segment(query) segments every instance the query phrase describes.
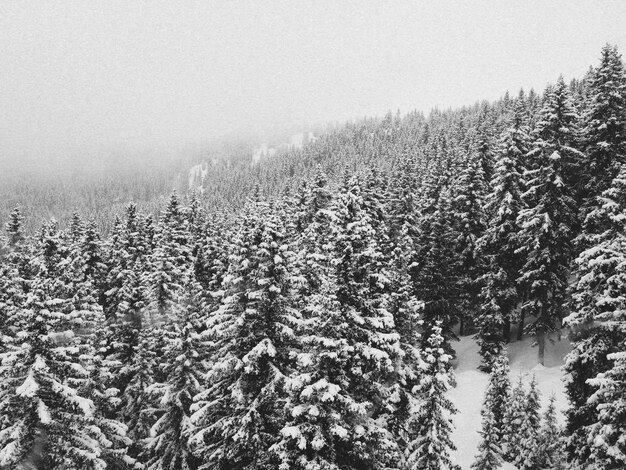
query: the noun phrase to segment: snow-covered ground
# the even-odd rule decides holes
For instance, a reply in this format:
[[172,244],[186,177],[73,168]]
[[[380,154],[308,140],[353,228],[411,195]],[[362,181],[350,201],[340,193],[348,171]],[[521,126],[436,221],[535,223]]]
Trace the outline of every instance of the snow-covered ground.
[[[469,469],[475,457],[480,439],[479,432],[481,424],[480,411],[485,390],[488,380],[488,374],[479,371],[480,357],[478,353],[478,346],[472,337],[468,336],[453,344],[458,357],[454,362],[457,385],[449,394],[460,412],[453,418],[456,426],[452,441],[458,446],[455,455],[456,460],[463,470]],[[565,410],[567,403],[564,388],[562,367],[565,355],[572,349],[568,340],[565,336],[559,341],[546,344],[545,367],[537,364],[537,348],[532,346],[532,339],[528,338],[510,343],[507,347],[511,365],[511,380],[514,385],[521,374],[527,387],[534,373],[536,378],[544,407],[551,395],[555,393],[557,410],[561,412]],[[515,469],[512,465],[504,463],[502,470]],[[561,422],[563,422],[563,416],[559,415]]]

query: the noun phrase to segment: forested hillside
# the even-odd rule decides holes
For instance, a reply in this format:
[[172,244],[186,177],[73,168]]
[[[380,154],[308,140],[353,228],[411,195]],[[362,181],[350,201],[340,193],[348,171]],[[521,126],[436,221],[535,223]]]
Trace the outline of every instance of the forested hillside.
[[[473,459],[473,469],[496,469],[505,462],[520,469],[623,469],[626,465],[626,76],[618,49],[606,45],[599,63],[584,77],[566,84],[562,77],[541,93],[520,91],[496,101],[455,110],[389,115],[332,128],[301,150],[283,152],[252,166],[241,154],[211,167],[204,194],[172,194],[157,217],[131,203],[115,216],[110,230],[100,230],[98,222],[76,212],[65,229],[52,219],[30,236],[19,206],[9,216],[0,259],[0,469],[144,469],[157,470],[240,469],[360,470],[365,469],[454,469],[452,437],[457,410],[448,393],[454,386],[454,346],[459,336],[475,335],[489,380],[483,406],[481,440]],[[542,410],[536,383],[511,385],[506,346],[513,336],[534,338],[538,364],[545,363],[545,346],[568,326],[574,347],[566,362],[568,407],[563,429],[552,401]]]

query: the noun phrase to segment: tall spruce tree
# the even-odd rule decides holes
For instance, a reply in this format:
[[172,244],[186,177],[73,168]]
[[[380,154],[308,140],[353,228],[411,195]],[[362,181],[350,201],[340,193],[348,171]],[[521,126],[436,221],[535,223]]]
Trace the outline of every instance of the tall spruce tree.
[[574,291],[574,310],[567,318],[567,323],[575,329],[575,348],[567,358],[566,369],[569,373],[566,388],[571,407],[567,410],[567,443],[568,459],[577,465],[581,465],[590,458],[596,447],[589,444],[588,434],[592,428],[596,429],[600,420],[600,411],[592,398],[599,393],[598,388],[602,382],[593,377],[608,374],[614,363],[607,359],[608,355],[619,353],[626,336],[626,331],[623,327],[624,289],[626,282],[623,271],[626,253],[626,239],[624,235],[624,215],[626,211],[626,165],[621,165],[619,173],[598,199],[598,206],[589,211],[584,225],[587,248],[577,258],[579,280]]
[[522,423],[524,419],[526,408],[525,404],[526,396],[522,381],[522,376],[520,376],[516,385],[512,389],[504,417],[503,422],[502,448],[504,457],[507,462],[513,462],[520,452],[520,448],[523,437],[520,433]]
[[507,413],[508,413],[511,397],[510,369],[508,359],[504,351],[494,360],[489,379],[489,383],[485,395],[485,399],[483,408],[489,410],[492,416],[490,420],[495,430],[497,440],[502,441],[505,437],[506,430],[505,428]]
[[609,354],[607,358],[611,363],[610,369],[606,372],[601,372],[594,378],[590,380],[590,385],[597,387],[596,393],[588,400],[591,405],[595,406],[598,414],[597,421],[588,427],[588,439],[592,444],[588,461],[594,468],[611,469],[625,468],[626,462],[626,351],[621,351]]
[[214,343],[209,352],[212,359],[206,378],[208,388],[196,396],[192,411],[197,430],[193,438],[194,451],[203,462],[201,468],[272,468],[276,457],[268,451],[277,441],[285,398],[284,386],[290,371],[292,359],[290,353],[295,341],[293,330],[299,315],[291,303],[290,271],[292,252],[284,239],[283,222],[260,203],[252,203],[256,216],[245,221],[235,240],[229,273],[225,281],[227,289],[222,305],[209,316],[204,337]]
[[489,369],[492,360],[497,357],[506,342],[510,341],[510,332],[511,324],[515,319],[514,311],[520,299],[520,291],[517,281],[522,263],[518,234],[519,228],[517,221],[520,211],[525,207],[522,200],[523,182],[520,172],[529,144],[528,131],[524,124],[523,105],[518,99],[515,105],[511,126],[503,135],[501,140],[492,184],[493,190],[486,196],[485,209],[489,221],[484,235],[479,243],[481,254],[485,260],[486,272],[482,279],[481,306],[477,321],[479,329],[478,336],[484,368]]
[[200,466],[201,460],[193,454],[189,441],[195,430],[191,420],[191,407],[195,396],[203,390],[201,377],[204,368],[203,359],[204,355],[203,346],[198,333],[202,328],[202,323],[205,319],[201,290],[198,285],[194,285],[187,290],[182,311],[174,321],[175,334],[168,343],[165,350],[169,366],[167,380],[161,391],[161,399],[158,406],[162,414],[151,428],[146,447],[146,468],[153,470],[195,470]]
[[455,195],[452,207],[455,223],[455,232],[454,248],[459,258],[459,286],[461,311],[460,316],[460,335],[466,334],[466,330],[471,331],[473,327],[475,313],[478,308],[478,301],[480,290],[480,280],[483,270],[482,260],[477,249],[478,242],[484,234],[486,219],[484,209],[484,201],[487,190],[485,182],[485,176],[478,152],[471,150],[466,165],[460,176],[454,191]]
[[586,211],[592,209],[595,204],[595,198],[608,188],[613,178],[617,176],[620,165],[626,163],[626,77],[621,57],[616,47],[607,45],[602,48],[600,65],[592,71],[587,84],[589,97],[583,117],[582,134],[585,156],[585,164],[580,174],[581,184],[580,190],[581,198],[585,205]]
[[537,451],[540,445],[539,437],[540,423],[540,406],[539,393],[537,389],[537,384],[535,376],[533,376],[529,389],[526,395],[524,407],[519,426],[516,432],[517,445],[515,447],[515,455],[513,455],[513,461],[517,468],[524,470],[533,470],[537,468],[540,462],[540,455]]
[[423,323],[422,330],[422,346],[426,347],[428,339],[432,333],[435,324],[440,320],[444,341],[444,347],[448,353],[453,353],[450,341],[458,338],[453,331],[453,327],[458,320],[459,310],[458,303],[458,276],[456,268],[458,260],[453,248],[453,232],[450,220],[450,207],[449,190],[440,188],[438,184],[432,186],[426,205],[422,210],[422,214],[416,246],[415,254],[409,266],[409,275],[411,279],[411,294],[417,299],[424,303],[422,315]]
[[482,423],[481,440],[478,448],[479,452],[471,466],[474,470],[494,470],[499,468],[502,463],[501,451],[497,435],[497,432],[493,415],[489,409],[485,409],[482,415]]
[[357,422],[349,429],[338,456],[337,465],[342,466],[380,468],[397,458],[398,450],[384,425],[380,424],[388,415],[388,385],[394,374],[394,365],[400,354],[399,336],[395,330],[394,319],[387,305],[389,282],[384,267],[382,250],[374,233],[374,225],[379,222],[372,220],[372,207],[361,190],[361,183],[358,178],[353,178],[348,182],[347,191],[335,202],[336,221],[332,229],[333,242],[331,263],[335,266],[336,289],[335,294],[341,314],[346,322],[346,341],[353,351],[346,364],[348,394],[360,405],[357,410]]
[[575,139],[577,117],[571,104],[565,83],[561,77],[556,85],[548,90],[535,133],[536,139],[528,156],[532,169],[527,172],[528,188],[523,197],[527,207],[520,212],[518,219],[520,241],[526,261],[521,271],[520,281],[528,295],[523,308],[535,318],[527,327],[537,338],[539,363],[544,364],[546,337],[561,326],[561,320],[564,315],[563,307],[565,303],[574,234],[575,217],[573,193],[569,183],[572,167],[580,156],[579,152],[572,147]]

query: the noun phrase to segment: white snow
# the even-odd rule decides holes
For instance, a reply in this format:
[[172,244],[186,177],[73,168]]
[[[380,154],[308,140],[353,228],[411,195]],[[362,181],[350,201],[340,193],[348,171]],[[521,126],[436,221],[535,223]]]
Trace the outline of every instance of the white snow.
[[40,422],[45,425],[50,424],[51,421],[51,417],[49,411],[47,407],[43,401],[39,400],[37,409]]
[[[478,433],[481,425],[480,412],[489,375],[479,371],[480,357],[475,340],[471,337],[464,337],[458,342],[453,343],[457,356],[454,363],[457,386],[450,391],[450,397],[460,412],[453,417],[455,428],[452,438],[458,450],[452,455],[463,470],[469,469],[477,453],[480,437]],[[546,342],[545,367],[537,363],[537,348],[532,346],[532,339],[528,338],[510,343],[507,348],[509,355],[511,370],[511,379],[514,384],[521,374],[527,387],[534,373],[537,381],[543,407],[547,405],[550,396],[555,393],[557,411],[561,413],[559,417],[562,425],[564,421],[562,413],[567,406],[563,380],[564,374],[560,367],[564,364],[564,357],[572,349],[565,335],[561,340],[554,343]],[[511,470],[515,468],[511,464],[503,463],[502,470]]]
[[190,169],[188,177],[188,189],[198,189],[203,193],[203,186],[204,180],[208,174],[208,166],[205,162],[194,166]]
[[39,388],[39,386],[36,381],[33,374],[33,370],[31,369],[28,375],[25,380],[16,390],[16,395],[23,397],[33,397],[36,393]]

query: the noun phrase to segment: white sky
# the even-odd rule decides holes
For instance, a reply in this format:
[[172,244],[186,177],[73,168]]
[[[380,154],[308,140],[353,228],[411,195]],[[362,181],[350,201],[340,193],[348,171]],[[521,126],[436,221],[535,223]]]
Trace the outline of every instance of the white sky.
[[57,1],[1,0],[0,5],[0,156],[15,160],[25,155],[49,156],[66,152],[196,142],[233,131],[266,129],[276,125],[316,123],[383,114],[390,109],[405,111],[470,104],[480,99],[495,99],[508,89],[515,94],[520,87],[541,89],[561,73],[568,79],[581,76],[591,64],[597,63],[602,45],[610,41],[626,52],[626,1],[397,1],[213,1],[153,0]]

